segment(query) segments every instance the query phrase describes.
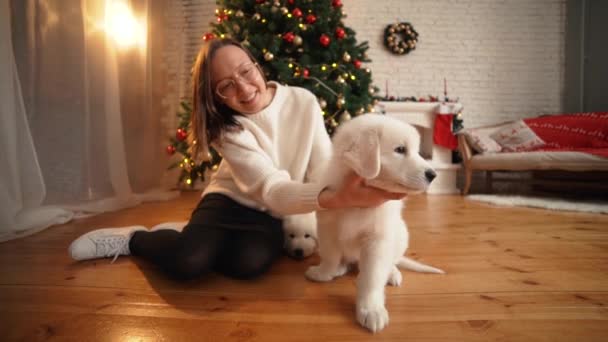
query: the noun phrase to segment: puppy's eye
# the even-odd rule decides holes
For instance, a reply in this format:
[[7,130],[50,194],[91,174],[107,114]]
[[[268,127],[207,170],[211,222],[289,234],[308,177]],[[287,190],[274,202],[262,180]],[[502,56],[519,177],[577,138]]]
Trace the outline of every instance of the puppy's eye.
[[405,148],[406,147],[402,145],[397,147],[393,150],[397,153],[401,154],[405,154],[407,153],[407,149]]
[[291,234],[288,236],[292,239],[295,238],[295,234]]
[[305,238],[310,238],[310,235],[309,234],[305,234]]

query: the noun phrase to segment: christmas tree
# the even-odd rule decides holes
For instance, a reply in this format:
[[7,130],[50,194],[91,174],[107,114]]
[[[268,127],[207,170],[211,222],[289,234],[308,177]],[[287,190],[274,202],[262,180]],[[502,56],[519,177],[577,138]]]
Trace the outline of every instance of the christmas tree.
[[[331,135],[339,124],[365,112],[371,112],[376,101],[374,94],[378,89],[372,85],[372,76],[369,68],[364,67],[363,62],[370,62],[366,54],[368,47],[367,42],[357,43],[354,31],[345,25],[343,20],[346,16],[342,8],[342,0],[217,0],[216,22],[212,23],[212,31],[205,34],[202,40],[230,37],[240,42],[254,55],[264,71],[267,78],[284,84],[306,88],[316,95],[324,116],[327,130]],[[183,102],[178,131],[167,148],[169,154],[179,152],[184,156],[183,160],[173,165],[183,167],[180,182],[193,186],[196,180],[204,177],[204,171],[208,168],[215,168],[220,159],[213,151],[211,161],[196,165],[190,158],[186,139],[191,110],[188,104]]]

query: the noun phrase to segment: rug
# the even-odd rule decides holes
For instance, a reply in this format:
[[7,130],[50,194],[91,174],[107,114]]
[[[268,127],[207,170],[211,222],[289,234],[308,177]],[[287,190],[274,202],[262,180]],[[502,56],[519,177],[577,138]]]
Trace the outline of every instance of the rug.
[[577,200],[570,200],[558,198],[544,197],[529,197],[510,195],[467,195],[466,199],[494,204],[501,206],[519,206],[541,208],[552,210],[569,211],[573,211],[608,214],[608,202]]

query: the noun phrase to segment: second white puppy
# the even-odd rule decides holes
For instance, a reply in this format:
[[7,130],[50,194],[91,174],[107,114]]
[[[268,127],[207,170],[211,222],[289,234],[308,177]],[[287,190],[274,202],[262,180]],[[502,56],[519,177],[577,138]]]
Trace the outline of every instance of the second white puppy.
[[[359,323],[373,332],[383,329],[390,321],[385,305],[384,285],[388,284],[396,286],[400,285],[402,277],[397,267],[406,268],[420,272],[445,273],[441,270],[404,257],[409,241],[407,227],[401,215],[403,202],[395,200],[373,208],[355,208],[317,211],[320,264],[309,268],[306,273],[307,278],[316,281],[328,281],[345,273],[349,263],[358,263],[359,269],[357,284],[356,316]],[[351,169],[365,179],[368,185],[389,191],[412,194],[424,191],[437,174],[419,154],[420,135],[413,126],[383,115],[365,114],[341,125],[333,137],[334,153],[324,173],[323,183],[333,188],[337,188]]]
[[300,260],[312,255],[317,249],[317,220],[314,212],[311,213],[286,216],[283,220],[284,244],[284,248],[287,254],[293,259]]

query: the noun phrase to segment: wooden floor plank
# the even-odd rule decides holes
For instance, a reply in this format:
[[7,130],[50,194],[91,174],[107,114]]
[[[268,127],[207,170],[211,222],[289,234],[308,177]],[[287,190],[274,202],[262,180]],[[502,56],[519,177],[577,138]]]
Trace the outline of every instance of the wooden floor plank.
[[375,336],[359,327],[354,318],[356,269],[333,282],[320,284],[307,281],[303,275],[307,267],[318,262],[317,256],[300,262],[285,258],[279,261],[266,276],[254,281],[238,281],[211,274],[193,282],[179,283],[167,278],[155,267],[135,258],[121,257],[113,264],[107,259],[75,263],[67,255],[67,245],[79,235],[94,228],[140,224],[150,226],[160,222],[186,219],[197,200],[197,194],[188,193],[173,201],[150,203],[113,213],[107,213],[58,226],[26,238],[0,244],[0,340],[37,341],[41,340],[96,341],[302,341],[319,340],[342,341],[392,340],[433,341],[608,341],[608,215],[574,213],[522,208],[500,208],[472,202],[457,196],[418,196],[410,198],[404,213],[412,234],[408,256],[447,270],[447,275],[430,275],[403,271],[404,283],[400,288],[386,287],[391,324]]

